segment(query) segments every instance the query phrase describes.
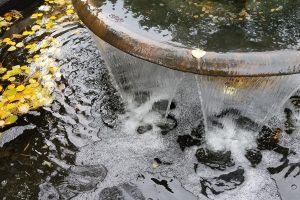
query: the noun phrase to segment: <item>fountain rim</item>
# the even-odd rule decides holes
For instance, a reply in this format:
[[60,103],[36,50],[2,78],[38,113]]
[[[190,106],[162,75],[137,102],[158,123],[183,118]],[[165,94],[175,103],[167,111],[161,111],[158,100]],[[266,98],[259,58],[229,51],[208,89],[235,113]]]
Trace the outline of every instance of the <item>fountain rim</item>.
[[137,34],[121,26],[121,22],[106,18],[101,14],[101,10],[94,5],[93,0],[72,0],[74,8],[82,22],[97,36],[101,39],[120,50],[128,54],[155,64],[179,71],[188,72],[201,75],[214,76],[237,77],[254,77],[277,76],[290,75],[300,73],[300,51],[296,50],[281,50],[261,52],[230,52],[226,53],[212,52],[205,52],[204,56],[200,58],[195,58],[192,53],[193,48],[180,47],[165,43],[155,41]]

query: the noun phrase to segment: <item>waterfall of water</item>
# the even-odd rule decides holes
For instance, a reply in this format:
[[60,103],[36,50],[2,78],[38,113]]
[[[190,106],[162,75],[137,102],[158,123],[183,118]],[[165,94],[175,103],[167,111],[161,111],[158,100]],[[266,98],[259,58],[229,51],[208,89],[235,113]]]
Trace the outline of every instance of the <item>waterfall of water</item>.
[[153,119],[149,120],[159,121],[163,118],[167,118],[172,99],[176,92],[178,86],[184,77],[184,73],[168,69],[160,66],[137,58],[121,51],[110,45],[98,38],[94,37],[112,76],[112,78],[126,104],[126,109],[134,115],[135,120],[139,121],[142,123],[148,120],[147,115],[152,114]]
[[[214,126],[214,119],[226,115],[230,112],[234,112],[239,115],[251,120],[256,123],[257,127],[251,127],[252,130],[261,128],[269,119],[275,115],[278,109],[299,87],[300,83],[300,79],[299,75],[278,76],[270,77],[220,77],[195,75],[195,79],[197,84],[207,131]],[[142,121],[145,116],[154,110],[153,105],[158,105],[159,111],[161,116],[168,116],[169,107],[179,85],[183,78],[185,73],[172,70],[137,58],[121,51],[108,44],[95,36],[96,41],[108,66],[114,81],[122,97],[126,103],[128,111],[133,112],[137,119]]]
[[217,116],[225,115],[229,112],[235,112],[240,115],[248,118],[260,125],[266,124],[268,120],[275,115],[278,110],[299,87],[300,83],[300,79],[299,75],[291,75],[287,76],[265,77],[222,77],[200,76],[196,76],[196,80],[200,91],[202,102],[202,109],[205,114],[208,128],[213,124],[209,123]]

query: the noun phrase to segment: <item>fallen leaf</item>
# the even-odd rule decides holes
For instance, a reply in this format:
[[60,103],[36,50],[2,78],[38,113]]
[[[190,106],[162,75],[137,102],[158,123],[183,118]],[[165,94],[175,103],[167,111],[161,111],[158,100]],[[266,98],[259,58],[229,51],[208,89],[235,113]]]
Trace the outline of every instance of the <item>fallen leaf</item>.
[[14,46],[10,46],[7,51],[12,52],[10,51],[15,51],[16,49],[16,47]]

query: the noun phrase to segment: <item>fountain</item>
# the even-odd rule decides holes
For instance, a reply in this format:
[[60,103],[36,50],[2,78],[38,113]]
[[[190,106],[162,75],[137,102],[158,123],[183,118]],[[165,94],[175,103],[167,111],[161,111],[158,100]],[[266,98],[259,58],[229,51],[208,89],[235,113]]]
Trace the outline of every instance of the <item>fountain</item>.
[[173,97],[179,84],[185,84],[185,79],[196,79],[205,122],[207,129],[214,128],[215,118],[232,111],[255,122],[257,130],[267,123],[270,118],[276,116],[276,111],[297,89],[300,83],[299,72],[300,72],[299,29],[298,19],[300,2],[294,1],[190,1],[108,0],[72,0],[79,16],[90,30],[107,64],[121,95],[127,104],[128,109],[134,112],[142,122],[144,114],[151,111],[153,104],[163,101],[164,105],[160,106],[164,116],[168,116],[168,111]]

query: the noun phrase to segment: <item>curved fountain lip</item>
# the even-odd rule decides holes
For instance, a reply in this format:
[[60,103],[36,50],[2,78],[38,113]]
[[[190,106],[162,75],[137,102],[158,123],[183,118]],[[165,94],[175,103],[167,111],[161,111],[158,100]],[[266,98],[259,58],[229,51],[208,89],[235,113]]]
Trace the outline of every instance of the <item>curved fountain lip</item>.
[[85,25],[96,35],[103,40],[115,47],[129,54],[147,61],[164,66],[171,69],[203,75],[216,76],[244,76],[255,77],[288,75],[300,73],[300,51],[294,50],[283,50],[259,52],[230,52],[226,53],[208,52],[201,58],[195,58],[192,54],[192,48],[178,47],[170,44],[158,42],[138,34],[123,26],[121,21],[115,20],[102,15],[100,9],[95,6],[92,0],[72,0],[75,9],[78,15]]

